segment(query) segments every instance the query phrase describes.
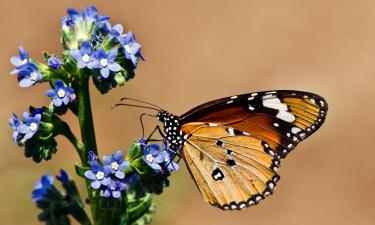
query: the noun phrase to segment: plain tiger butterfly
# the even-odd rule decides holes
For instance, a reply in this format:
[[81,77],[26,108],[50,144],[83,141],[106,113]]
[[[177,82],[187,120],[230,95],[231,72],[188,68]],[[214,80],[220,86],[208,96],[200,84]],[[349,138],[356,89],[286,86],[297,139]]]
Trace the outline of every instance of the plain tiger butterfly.
[[[211,204],[225,210],[242,209],[257,204],[266,197],[272,194],[280,177],[277,173],[281,161],[303,140],[319,129],[325,120],[328,108],[327,102],[320,96],[308,92],[281,90],[276,90],[238,95],[211,101],[196,107],[181,116],[174,115],[153,104],[129,98],[124,99],[137,101],[149,105],[140,107],[152,109],[157,111],[157,115],[150,115],[155,117],[163,124],[162,128],[158,127],[153,131],[158,130],[167,142],[170,149],[175,152],[183,158],[192,177],[205,200]],[[116,104],[120,105],[137,106],[130,104]]]

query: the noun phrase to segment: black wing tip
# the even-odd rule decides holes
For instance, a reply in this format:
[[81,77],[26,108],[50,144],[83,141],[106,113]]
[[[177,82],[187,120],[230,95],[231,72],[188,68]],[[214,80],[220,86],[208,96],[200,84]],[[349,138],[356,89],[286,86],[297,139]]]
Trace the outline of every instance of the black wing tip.
[[211,205],[216,207],[222,210],[226,211],[231,210],[229,211],[236,210],[242,210],[258,204],[267,197],[273,194],[274,191],[279,180],[280,180],[280,176],[276,173],[266,184],[267,188],[260,194],[257,194],[252,196],[246,201],[242,201],[238,202],[232,201],[227,204],[221,205],[217,203],[212,203],[210,202]]

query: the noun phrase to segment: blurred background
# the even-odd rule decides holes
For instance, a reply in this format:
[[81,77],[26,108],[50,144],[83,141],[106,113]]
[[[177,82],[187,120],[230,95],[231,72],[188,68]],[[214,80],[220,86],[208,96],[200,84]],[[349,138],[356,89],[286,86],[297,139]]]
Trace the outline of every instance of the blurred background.
[[[154,225],[164,224],[183,225],[192,223],[197,225],[212,224],[220,225],[233,224],[324,225],[375,224],[374,210],[375,206],[375,150],[373,145],[375,124],[374,116],[375,106],[374,94],[375,70],[375,5],[374,1],[294,0],[279,1],[227,0],[199,0],[179,1],[169,0],[147,1],[78,1],[74,0],[42,1],[1,0],[0,5],[0,71],[2,75],[0,85],[0,171],[1,182],[0,201],[0,224],[39,224],[36,220],[37,210],[31,200],[32,185],[45,171],[56,174],[61,167],[74,174],[73,164],[79,160],[73,149],[65,139],[59,138],[58,152],[51,161],[37,164],[23,157],[23,150],[12,143],[11,130],[6,123],[12,112],[20,114],[31,104],[35,106],[47,105],[50,100],[43,94],[47,88],[45,84],[26,89],[18,88],[16,78],[8,74],[13,68],[8,59],[17,53],[18,45],[24,46],[32,58],[42,60],[42,51],[46,50],[52,53],[60,53],[60,20],[68,7],[80,8],[95,4],[101,12],[111,16],[111,23],[125,24],[125,29],[134,31],[142,45],[146,62],[141,63],[136,71],[136,78],[120,88],[116,88],[106,95],[101,95],[92,87],[91,95],[99,150],[101,154],[109,154],[118,149],[126,150],[141,134],[138,118],[140,110],[123,108],[110,111],[111,106],[124,96],[133,97],[155,103],[179,115],[197,105],[217,98],[254,91],[278,89],[293,89],[314,92],[326,98],[330,107],[326,122],[318,132],[298,146],[296,150],[283,162],[280,172],[282,178],[274,195],[259,205],[243,211],[224,212],[204,202],[181,161],[181,170],[172,175],[171,185],[163,195],[155,197],[158,203],[157,212],[154,216]],[[73,125],[75,133],[79,134],[76,120],[70,113],[63,117]],[[146,124],[150,129],[157,123],[151,119]],[[75,178],[82,186],[82,180]]]

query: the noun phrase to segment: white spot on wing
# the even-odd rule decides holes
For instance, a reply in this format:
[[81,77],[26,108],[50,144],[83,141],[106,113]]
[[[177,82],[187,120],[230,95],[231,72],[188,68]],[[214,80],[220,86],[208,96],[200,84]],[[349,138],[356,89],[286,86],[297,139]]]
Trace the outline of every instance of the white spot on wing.
[[251,96],[257,96],[259,94],[257,93],[252,93]]
[[234,99],[238,98],[238,96],[237,96],[233,96],[229,98]]
[[295,121],[295,117],[292,113],[285,111],[279,111],[279,113],[275,116],[278,118],[283,120],[287,122],[291,122]]
[[268,107],[266,108],[271,108],[276,109],[280,111],[286,111],[288,108],[286,104],[282,103],[281,102],[279,98],[272,98],[270,99],[264,99],[263,102],[263,106]]
[[291,132],[295,134],[301,131],[301,129],[297,127],[294,127],[290,130],[293,131]]

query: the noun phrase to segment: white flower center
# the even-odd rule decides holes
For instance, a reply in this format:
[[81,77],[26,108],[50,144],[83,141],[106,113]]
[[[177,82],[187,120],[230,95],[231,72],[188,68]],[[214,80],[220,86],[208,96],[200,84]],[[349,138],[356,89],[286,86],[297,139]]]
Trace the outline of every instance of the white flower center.
[[30,79],[34,81],[38,80],[37,79],[37,73],[36,72],[32,72],[30,75]]
[[170,158],[169,155],[166,155],[165,160],[165,162],[169,163],[170,162]]
[[87,54],[84,54],[82,57],[82,61],[86,63],[90,62],[91,57]]
[[119,168],[119,164],[116,162],[112,162],[111,164],[111,168],[114,170],[118,170]]
[[36,123],[31,123],[29,127],[30,131],[34,132],[35,131],[37,130],[38,126]]
[[103,67],[106,67],[108,64],[108,60],[106,59],[102,59],[101,58],[100,63]]
[[130,53],[131,53],[132,49],[129,45],[125,45],[124,47],[127,52]]
[[60,88],[62,89],[59,89],[57,93],[58,97],[60,97],[60,98],[64,97],[66,93],[64,89]]
[[104,177],[104,172],[100,171],[96,173],[96,177],[98,180],[102,180]]
[[114,183],[112,183],[109,188],[114,191],[115,190],[116,190],[117,185]]
[[25,59],[21,61],[22,66],[23,65],[27,63],[28,61],[29,60]]
[[150,154],[149,154],[147,155],[146,156],[146,160],[151,163],[154,161],[154,157]]

